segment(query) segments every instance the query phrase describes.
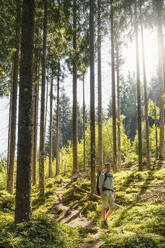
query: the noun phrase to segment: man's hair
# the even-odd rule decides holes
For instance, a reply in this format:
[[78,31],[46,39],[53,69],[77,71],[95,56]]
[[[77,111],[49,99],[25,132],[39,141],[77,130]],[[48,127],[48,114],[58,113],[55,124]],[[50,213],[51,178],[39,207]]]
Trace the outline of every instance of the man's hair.
[[107,166],[111,166],[111,163],[110,162],[106,162],[105,164],[105,168]]

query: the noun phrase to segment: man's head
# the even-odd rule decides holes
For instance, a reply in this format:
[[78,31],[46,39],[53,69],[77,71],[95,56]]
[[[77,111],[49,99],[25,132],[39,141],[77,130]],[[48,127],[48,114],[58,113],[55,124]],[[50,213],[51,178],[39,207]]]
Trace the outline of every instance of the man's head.
[[105,171],[106,173],[110,172],[111,168],[111,163],[110,162],[106,162],[105,165]]

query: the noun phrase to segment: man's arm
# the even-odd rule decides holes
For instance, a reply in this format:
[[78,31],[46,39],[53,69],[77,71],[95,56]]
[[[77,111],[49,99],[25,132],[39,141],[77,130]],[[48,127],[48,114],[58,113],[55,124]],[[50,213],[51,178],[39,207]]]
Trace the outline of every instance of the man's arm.
[[101,174],[99,178],[99,185],[100,195],[102,199],[103,202],[104,200],[103,188],[102,190],[103,186],[104,176]]
[[103,187],[99,188],[100,190],[100,194],[103,202],[104,200],[104,196],[102,188]]

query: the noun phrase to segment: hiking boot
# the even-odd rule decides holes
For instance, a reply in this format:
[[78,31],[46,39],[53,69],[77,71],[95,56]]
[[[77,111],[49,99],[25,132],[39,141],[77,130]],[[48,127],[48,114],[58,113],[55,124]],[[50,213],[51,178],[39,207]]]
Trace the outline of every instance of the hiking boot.
[[101,227],[103,228],[107,228],[108,226],[108,224],[106,220],[102,221],[101,222]]
[[108,227],[109,226],[106,220],[104,222],[105,227]]

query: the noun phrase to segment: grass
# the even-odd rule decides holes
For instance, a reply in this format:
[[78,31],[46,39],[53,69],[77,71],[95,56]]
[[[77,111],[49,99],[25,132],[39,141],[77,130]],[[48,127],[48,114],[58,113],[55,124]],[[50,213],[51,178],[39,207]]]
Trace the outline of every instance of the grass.
[[[45,247],[49,248],[72,247],[76,248],[95,231],[85,228],[73,228],[67,225],[62,225],[54,219],[61,214],[60,210],[55,208],[55,202],[57,198],[56,193],[56,189],[63,181],[69,184],[64,192],[62,200],[64,204],[69,207],[68,215],[75,209],[79,210],[83,216],[91,220],[99,227],[101,212],[101,201],[90,195],[90,184],[89,180],[81,178],[71,183],[69,178],[59,176],[54,179],[46,179],[45,184],[45,195],[43,198],[39,197],[39,192],[36,186],[32,188],[32,202],[33,216],[29,223],[20,224],[16,226],[13,224],[14,218],[14,212],[15,196],[11,196],[4,190],[0,190],[0,247],[9,248],[13,247],[26,248],[40,248]],[[151,171],[137,172],[136,170],[117,173],[114,175],[114,179],[116,191],[116,202],[125,208],[122,210],[118,208],[112,214],[108,221],[110,228],[110,233],[103,235],[102,239],[104,243],[101,248],[165,248],[165,203],[164,194],[158,194],[165,189],[161,185],[165,184],[165,169],[156,171]],[[159,187],[150,187],[155,185]],[[82,188],[85,192],[81,190]]]

